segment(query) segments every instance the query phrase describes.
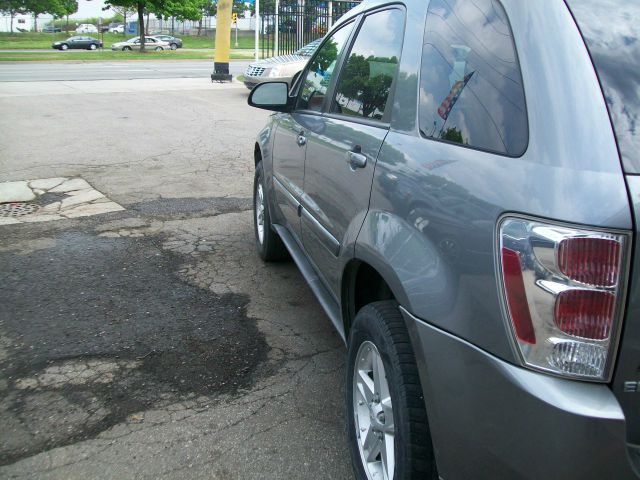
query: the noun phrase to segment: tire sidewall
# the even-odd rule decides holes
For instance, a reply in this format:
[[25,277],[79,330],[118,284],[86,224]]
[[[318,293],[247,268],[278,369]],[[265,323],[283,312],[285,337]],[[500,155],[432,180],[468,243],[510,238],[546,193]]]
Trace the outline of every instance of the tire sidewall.
[[398,385],[398,374],[391,359],[390,353],[395,351],[391,338],[385,334],[383,322],[379,316],[372,314],[366,306],[357,316],[349,334],[346,376],[346,394],[347,422],[349,445],[353,466],[356,471],[358,480],[367,480],[367,477],[357,442],[353,401],[354,368],[358,351],[363,342],[370,341],[375,345],[383,361],[393,407],[394,425],[395,430],[394,441],[395,466],[394,479],[399,480],[409,478],[406,468],[407,462],[403,456],[404,452],[399,446],[406,445],[408,434],[403,428],[408,422],[406,406],[402,404]]

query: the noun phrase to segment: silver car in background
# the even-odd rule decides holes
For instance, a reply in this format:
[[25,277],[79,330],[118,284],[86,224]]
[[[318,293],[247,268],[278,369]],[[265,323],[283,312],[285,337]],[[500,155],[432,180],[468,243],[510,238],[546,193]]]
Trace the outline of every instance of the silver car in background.
[[[114,43],[111,48],[114,51],[125,51],[140,50],[141,45],[139,37],[134,37],[126,41]],[[172,49],[169,43],[161,40],[154,37],[145,37],[145,48],[151,50],[159,51],[164,50],[170,50]]]
[[298,50],[292,54],[286,55],[276,56],[252,63],[248,66],[244,74],[244,85],[251,90],[258,84],[267,81],[283,81],[291,85],[291,81],[294,75],[302,70],[310,57],[316,50],[323,39],[317,39]]

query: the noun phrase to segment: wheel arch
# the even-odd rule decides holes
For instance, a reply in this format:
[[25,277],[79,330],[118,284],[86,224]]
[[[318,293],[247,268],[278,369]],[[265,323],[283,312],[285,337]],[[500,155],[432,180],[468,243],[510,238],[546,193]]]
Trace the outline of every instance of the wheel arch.
[[348,337],[350,327],[359,310],[370,303],[385,300],[394,300],[401,304],[406,305],[407,299],[406,295],[397,276],[390,268],[371,258],[366,259],[354,257],[344,266],[341,285],[341,302],[342,316],[345,336]]

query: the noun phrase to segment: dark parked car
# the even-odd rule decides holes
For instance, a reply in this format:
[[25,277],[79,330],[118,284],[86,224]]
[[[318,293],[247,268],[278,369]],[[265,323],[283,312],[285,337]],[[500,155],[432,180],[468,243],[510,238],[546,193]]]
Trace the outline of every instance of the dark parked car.
[[41,30],[45,33],[58,33],[62,31],[60,27],[56,27],[52,25],[47,25]]
[[290,90],[285,82],[262,82],[251,91],[249,104],[276,112],[255,142],[254,220],[257,251],[266,262],[292,257],[347,345],[346,398],[349,446],[357,479],[640,479],[640,191],[640,7],[639,2],[582,0],[527,2],[515,0],[400,0],[395,3],[368,0],[343,16],[333,27]]
[[52,44],[52,48],[61,50],[74,49],[80,49],[95,50],[104,46],[101,41],[92,37],[84,36],[74,36],[65,40],[57,41]]
[[175,50],[179,48],[182,48],[183,44],[182,40],[180,38],[174,37],[170,35],[158,34],[160,35],[152,35],[153,37],[165,42],[169,43],[170,45],[171,50]]

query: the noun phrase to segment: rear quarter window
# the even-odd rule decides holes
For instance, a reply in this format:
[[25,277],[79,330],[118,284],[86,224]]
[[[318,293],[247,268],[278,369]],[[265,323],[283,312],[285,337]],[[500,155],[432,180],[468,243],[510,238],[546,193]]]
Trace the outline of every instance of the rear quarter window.
[[429,6],[425,29],[421,73],[420,104],[420,129],[423,136],[435,140],[453,143],[510,156],[521,156],[528,145],[528,126],[524,91],[520,69],[510,26],[505,11],[499,2],[491,0],[432,0]]

